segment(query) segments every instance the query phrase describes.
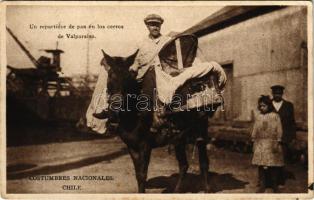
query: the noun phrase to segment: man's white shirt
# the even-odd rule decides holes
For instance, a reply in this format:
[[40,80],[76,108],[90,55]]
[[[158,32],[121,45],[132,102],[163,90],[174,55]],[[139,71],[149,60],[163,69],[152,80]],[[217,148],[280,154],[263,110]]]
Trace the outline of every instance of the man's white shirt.
[[272,101],[272,103],[274,107],[276,110],[277,111],[279,111],[280,107],[281,108],[283,101],[281,100],[280,102]]
[[160,36],[159,38],[155,39],[148,37],[143,40],[139,46],[139,51],[134,64],[135,65],[139,66],[139,69],[137,79],[141,79],[151,65],[157,65],[159,64],[159,60],[157,55],[159,51],[164,45],[166,43],[171,39],[169,36]]

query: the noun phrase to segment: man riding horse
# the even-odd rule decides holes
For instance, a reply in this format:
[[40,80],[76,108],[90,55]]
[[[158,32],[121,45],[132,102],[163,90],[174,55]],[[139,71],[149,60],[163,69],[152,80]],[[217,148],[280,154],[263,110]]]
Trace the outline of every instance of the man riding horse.
[[[147,73],[148,71],[153,72],[153,70],[148,70],[153,68],[158,62],[158,60],[156,60],[158,51],[170,38],[169,36],[164,36],[160,34],[161,26],[164,21],[162,17],[156,14],[149,14],[144,20],[145,25],[149,31],[148,37],[144,39],[141,43],[138,48],[139,50],[134,63],[130,68],[130,72],[134,74],[134,75],[138,81],[142,82],[142,90],[143,94],[147,94],[148,96],[152,97],[152,93],[151,88],[155,87],[155,81],[154,74],[150,73]],[[100,113],[94,113],[94,117],[101,119],[104,119],[108,117],[108,113],[105,109]]]
[[[148,37],[143,40],[139,46],[137,55],[134,62],[129,70],[133,75],[141,84],[141,94],[148,96],[148,106],[147,111],[140,112],[144,119],[146,115],[154,115],[153,121],[147,123],[151,123],[151,132],[157,132],[158,128],[162,125],[162,118],[155,115],[161,115],[161,113],[156,112],[155,98],[154,89],[156,89],[156,75],[155,68],[160,68],[160,60],[158,56],[158,53],[167,42],[171,41],[171,37],[162,35],[160,32],[164,19],[160,16],[156,14],[150,14],[143,20],[146,26],[149,31]],[[177,70],[172,67],[172,72],[177,72],[178,76],[177,75],[176,80],[166,87],[174,87],[173,92],[189,78],[186,77],[190,77],[189,73],[193,73],[193,69],[186,70],[183,74],[182,72],[186,69]],[[206,69],[208,69],[220,72],[224,70],[216,63],[207,63]],[[104,110],[100,113],[94,113],[94,117],[102,119],[108,118],[109,112],[106,110]],[[227,78],[223,76],[225,73],[219,73],[221,76],[220,85],[223,87]],[[201,62],[197,58],[194,63]]]
[[[174,144],[175,154],[179,167],[179,175],[173,191],[177,193],[182,191],[182,184],[189,166],[185,148],[187,143],[195,141],[198,151],[200,172],[204,191],[209,193],[208,176],[209,162],[206,147],[206,140],[196,140],[208,137],[208,118],[214,114],[215,109],[222,104],[213,100],[207,103],[213,103],[213,110],[186,109],[184,111],[166,110],[174,101],[175,94],[192,94],[190,98],[186,98],[186,105],[191,105],[204,97],[213,97],[212,93],[207,93],[224,88],[226,81],[226,75],[220,65],[215,62],[201,62],[196,59],[197,39],[194,35],[182,35],[173,37],[161,36],[160,29],[163,20],[160,16],[153,14],[147,16],[144,21],[150,33],[137,52],[127,57],[111,57],[103,51],[104,56],[101,62],[108,72],[107,89],[109,97],[108,101],[109,105],[108,109],[94,116],[107,119],[117,125],[115,131],[126,145],[133,162],[139,192],[145,192],[147,175],[151,152],[155,148],[170,144]],[[143,103],[139,97],[148,97],[147,110],[138,109],[137,105]],[[118,109],[111,107],[115,103],[119,104]],[[215,82],[209,77],[216,76]],[[163,112],[158,111],[160,107]],[[218,85],[211,83],[218,82]],[[163,117],[157,114],[162,113]],[[128,99],[129,95],[133,98]]]
[[[171,39],[169,36],[165,36],[160,33],[161,27],[164,21],[162,17],[156,14],[149,14],[144,20],[145,25],[149,31],[148,37],[144,39],[141,43],[138,48],[139,50],[137,54],[136,58],[133,64],[130,68],[130,74],[131,72],[142,85],[142,94],[150,97],[148,102],[149,106],[148,110],[153,110],[153,87],[154,89],[156,84],[155,81],[155,76],[153,68],[158,64],[157,54],[160,49],[165,43]],[[94,117],[101,119],[108,118],[108,113],[105,109],[100,113],[95,113]],[[140,113],[143,115],[148,115],[154,113],[151,111],[144,111]],[[153,120],[153,124],[152,127],[156,127],[156,120]]]

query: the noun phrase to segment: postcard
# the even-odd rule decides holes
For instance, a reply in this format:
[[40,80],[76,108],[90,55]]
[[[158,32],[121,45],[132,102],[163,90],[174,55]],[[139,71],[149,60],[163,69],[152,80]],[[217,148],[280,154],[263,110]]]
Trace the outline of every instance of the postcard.
[[50,2],[6,1],[0,3],[1,13],[1,83],[1,194],[4,199],[41,198],[134,199],[308,199],[313,198],[313,71],[312,61],[313,39],[312,2],[303,1],[168,1]]

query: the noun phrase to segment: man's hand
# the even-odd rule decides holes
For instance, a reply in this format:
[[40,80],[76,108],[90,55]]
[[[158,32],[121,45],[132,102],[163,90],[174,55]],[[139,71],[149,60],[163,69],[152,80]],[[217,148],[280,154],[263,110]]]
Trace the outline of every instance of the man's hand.
[[133,78],[134,77],[135,78],[136,77],[138,73],[139,67],[138,65],[133,64],[129,69],[129,71]]
[[138,72],[139,66],[136,64],[134,64],[130,66],[129,71],[132,72],[133,71],[134,72]]

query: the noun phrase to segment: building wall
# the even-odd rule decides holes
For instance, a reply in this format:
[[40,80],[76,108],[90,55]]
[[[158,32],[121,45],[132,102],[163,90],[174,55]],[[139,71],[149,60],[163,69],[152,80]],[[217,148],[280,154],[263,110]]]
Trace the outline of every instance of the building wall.
[[252,111],[256,110],[257,98],[262,94],[271,94],[270,86],[276,84],[283,84],[286,88],[284,98],[292,102],[295,107],[295,114],[297,122],[306,122],[307,118],[307,89],[306,80],[307,76],[306,49],[303,44],[307,44],[307,35],[306,24],[307,15],[305,7],[298,6],[294,6],[271,12],[245,21],[199,38],[199,44],[201,51],[199,51],[199,56],[205,56],[206,60],[213,60],[222,63],[233,63],[233,80],[227,84],[232,84],[232,99],[226,99],[227,103],[232,103],[233,120],[248,121],[252,119]]

